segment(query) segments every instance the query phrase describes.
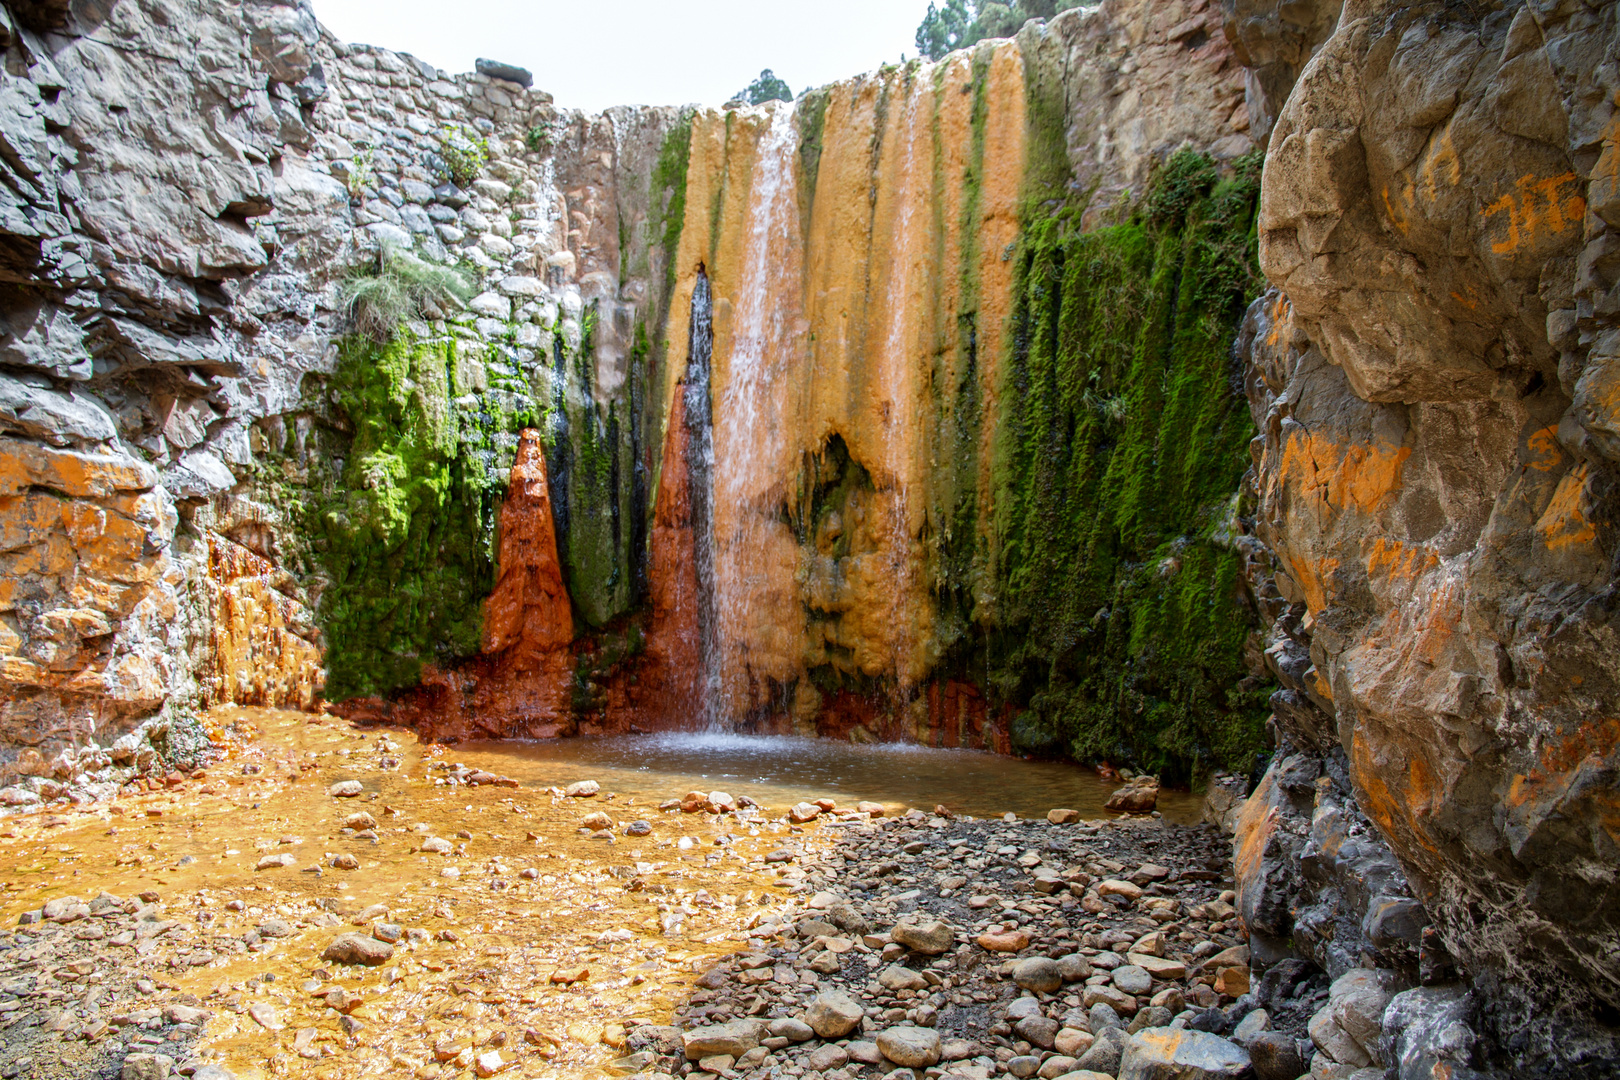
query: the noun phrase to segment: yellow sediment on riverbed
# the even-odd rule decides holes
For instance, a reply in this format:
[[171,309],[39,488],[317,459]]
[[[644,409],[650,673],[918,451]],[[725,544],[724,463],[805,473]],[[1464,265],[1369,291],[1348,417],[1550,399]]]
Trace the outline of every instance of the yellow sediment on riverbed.
[[[445,784],[454,750],[420,746],[408,731],[359,729],[333,718],[263,709],[225,708],[210,714],[211,723],[236,735],[231,756],[198,781],[66,815],[38,814],[0,820],[0,912],[8,926],[56,897],[157,893],[173,930],[127,947],[105,950],[108,964],[134,965],[157,985],[150,997],[100,1004],[105,1015],[191,998],[214,1014],[199,1041],[240,1078],[310,1075],[324,1080],[382,1074],[426,1078],[471,1076],[474,1057],[495,1050],[521,1076],[581,1076],[623,1054],[625,1021],[663,1023],[713,958],[742,948],[749,925],[787,900],[775,867],[762,860],[788,837],[787,827],[698,814],[667,814],[626,799],[569,799],[540,789]],[[380,921],[399,925],[406,934],[382,966],[356,967],[321,961],[321,953],[339,933],[365,930]],[[616,820],[613,842],[580,832],[581,819],[597,810]],[[358,779],[365,791],[355,799],[329,796],[333,783]],[[374,840],[344,823],[362,811],[376,820]],[[61,987],[77,998],[103,979],[91,973]],[[624,823],[650,821],[651,836],[623,836]],[[345,1015],[328,1005],[351,995],[361,1002]],[[422,850],[430,837],[448,841],[448,855]],[[291,855],[290,865],[254,869],[274,855]],[[353,856],[357,869],[334,868],[340,855]],[[799,842],[819,846],[814,824]],[[558,775],[558,787],[588,776]]]

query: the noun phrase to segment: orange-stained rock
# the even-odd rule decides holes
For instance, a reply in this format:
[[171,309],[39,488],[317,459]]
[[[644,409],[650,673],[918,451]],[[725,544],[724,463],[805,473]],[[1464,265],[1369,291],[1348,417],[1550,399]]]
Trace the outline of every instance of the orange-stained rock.
[[[446,740],[497,737],[551,738],[576,731],[571,699],[574,670],[572,611],[559,560],[541,435],[536,429],[524,429],[520,438],[501,518],[497,585],[486,603],[482,654],[449,671],[430,664],[424,669],[420,686],[382,711],[388,718],[415,727],[427,738]],[[375,707],[359,701],[352,709],[375,711]],[[340,705],[336,711],[350,716],[350,709]]]
[[264,557],[224,536],[211,532],[207,535],[208,561],[205,580],[211,616],[208,653],[198,676],[204,705],[234,704],[309,709],[315,706],[324,683],[323,653],[309,611],[295,595],[291,575]]

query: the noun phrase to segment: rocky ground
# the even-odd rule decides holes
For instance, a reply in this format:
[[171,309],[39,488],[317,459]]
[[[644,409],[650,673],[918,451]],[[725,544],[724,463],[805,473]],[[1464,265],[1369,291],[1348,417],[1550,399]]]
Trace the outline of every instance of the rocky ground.
[[1311,1020],[1361,993],[1380,1011],[1391,996],[1379,986],[1344,988],[1295,960],[1275,965],[1252,987],[1246,933],[1233,906],[1230,842],[1213,826],[1183,827],[1149,814],[1089,823],[1067,809],[1040,819],[977,821],[915,810],[887,818],[880,804],[758,807],[720,792],[675,793],[662,805],[637,805],[580,776],[539,791],[466,767],[409,735],[294,713],[239,709],[211,720],[237,734],[224,761],[144,792],[55,814],[23,813],[0,826],[8,929],[0,932],[0,1078],[312,1077],[328,1080],[379,1074],[450,1080],[474,1077],[628,1075],[842,1080],[921,1077],[1214,1078],[1296,1080],[1323,1039],[1344,1041],[1332,1075],[1352,1075],[1354,1015],[1330,1030]]
[[1305,1024],[1327,997],[1327,980],[1290,965],[1251,990],[1247,946],[1231,902],[1229,845],[1214,828],[1170,826],[1155,818],[1083,823],[1055,811],[1052,820],[955,821],[914,811],[899,820],[851,823],[795,889],[803,904],[791,920],[770,923],[771,935],[705,973],[673,1026],[637,1029],[629,1038],[652,1068],[691,1075],[830,1078],[879,1076],[1127,1078],[1260,1076],[1264,1080],[1292,1080],[1305,1072],[1311,1049]]
[[785,907],[797,870],[775,853],[789,837],[802,855],[820,845],[818,827],[766,820],[757,807],[726,814],[663,812],[599,791],[589,797],[514,787],[456,765],[406,733],[361,730],[327,717],[262,710],[229,710],[242,735],[228,757],[201,772],[105,803],[22,813],[0,821],[0,918],[0,1076],[66,1080],[100,1076],[155,1080],[175,1073],[203,1078],[413,1076],[424,1080],[480,1075],[581,1076],[627,1053],[626,1030],[667,1020],[700,972],[746,945],[750,925]]

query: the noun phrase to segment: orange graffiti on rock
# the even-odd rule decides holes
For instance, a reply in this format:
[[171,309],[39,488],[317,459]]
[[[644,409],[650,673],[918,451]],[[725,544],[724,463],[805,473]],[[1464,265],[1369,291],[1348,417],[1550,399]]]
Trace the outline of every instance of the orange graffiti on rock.
[[1335,510],[1376,511],[1401,485],[1404,464],[1411,454],[1411,448],[1387,443],[1371,446],[1356,444],[1347,447],[1321,436],[1293,434],[1283,446],[1279,472],[1283,483],[1293,487],[1302,495],[1309,496],[1314,488],[1316,498]]
[[1374,540],[1366,554],[1365,561],[1369,578],[1380,579],[1391,582],[1410,582],[1438,564],[1438,557],[1426,547],[1406,545],[1399,541],[1380,536]]
[[1588,477],[1588,467],[1583,463],[1566,475],[1559,483],[1546,510],[1534,526],[1550,550],[1559,551],[1575,546],[1587,546],[1596,540],[1596,528],[1581,510],[1581,495]]
[[1575,189],[1581,181],[1575,172],[1569,172],[1556,177],[1542,178],[1527,174],[1516,183],[1516,191],[1503,195],[1484,209],[1485,220],[1501,219],[1503,238],[1492,243],[1492,251],[1498,254],[1509,254],[1549,233],[1561,233],[1581,223],[1587,206],[1584,199]]
[[1528,467],[1544,473],[1552,471],[1563,462],[1564,456],[1556,437],[1556,424],[1542,428],[1530,435],[1527,441],[1528,448],[1536,456],[1525,462]]

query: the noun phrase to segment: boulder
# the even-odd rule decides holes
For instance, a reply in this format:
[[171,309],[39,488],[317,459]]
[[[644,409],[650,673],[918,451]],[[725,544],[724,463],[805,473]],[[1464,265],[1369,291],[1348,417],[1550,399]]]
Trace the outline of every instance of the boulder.
[[684,1055],[688,1060],[696,1062],[703,1058],[718,1055],[728,1055],[734,1058],[740,1057],[758,1045],[763,1035],[764,1025],[757,1021],[744,1019],[692,1029],[683,1035],[682,1043]]
[[886,1029],[878,1034],[875,1040],[882,1055],[888,1060],[906,1068],[923,1068],[937,1064],[940,1059],[941,1040],[938,1032],[933,1029],[909,1026],[899,1026]]
[[810,1002],[802,1019],[820,1038],[835,1039],[845,1037],[858,1026],[865,1014],[865,1008],[850,995],[841,991],[833,991],[819,995]]
[[1143,814],[1153,811],[1156,806],[1159,789],[1159,781],[1153,777],[1136,777],[1113,793],[1105,804],[1105,809],[1113,812]]
[[1210,1033],[1189,1029],[1155,1027],[1139,1031],[1127,1041],[1118,1072],[1118,1080],[1247,1080],[1253,1074],[1248,1053],[1235,1043]]

